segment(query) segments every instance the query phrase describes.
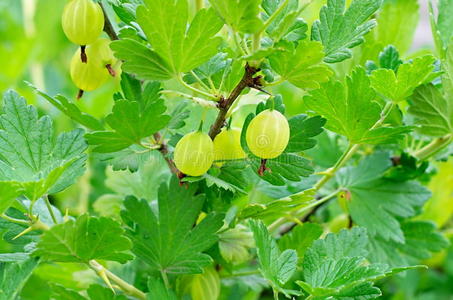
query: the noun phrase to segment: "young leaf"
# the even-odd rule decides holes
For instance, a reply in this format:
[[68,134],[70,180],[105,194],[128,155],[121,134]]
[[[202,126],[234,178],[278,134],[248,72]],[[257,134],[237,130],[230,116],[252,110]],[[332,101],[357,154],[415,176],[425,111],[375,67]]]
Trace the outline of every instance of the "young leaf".
[[124,232],[120,225],[112,219],[103,217],[91,217],[85,214],[74,220],[70,220],[64,223],[53,226],[50,230],[46,231],[42,236],[33,255],[38,256],[45,260],[49,260],[59,262],[72,262],[87,263],[93,259],[98,259],[116,261],[123,263],[133,258],[131,255],[125,252],[131,248],[131,241],[123,235]]
[[290,128],[290,137],[289,142],[284,152],[290,153],[299,152],[313,148],[316,144],[316,140],[312,138],[324,132],[322,128],[327,121],[319,116],[308,118],[305,114],[301,114],[293,117],[288,120]]
[[397,74],[392,70],[386,69],[381,69],[374,71],[371,75],[371,85],[377,92],[389,100],[396,102],[402,101],[411,96],[415,88],[420,85],[431,81],[435,78],[439,76],[439,72],[433,73],[435,58],[431,55],[427,55],[415,58],[412,62],[405,63],[399,66]]
[[169,65],[172,75],[176,75],[180,73],[189,71],[197,67],[208,60],[217,53],[217,49],[223,39],[214,36],[222,27],[223,23],[212,8],[198,11],[187,30],[188,12],[188,5],[187,0],[144,0],[144,5],[137,8],[137,21],[143,30],[156,53]]
[[428,200],[431,194],[427,189],[415,181],[394,181],[383,178],[383,174],[391,167],[391,161],[388,153],[378,152],[362,160],[358,166],[343,168],[337,175],[337,180],[340,186],[348,191],[348,195],[347,205],[351,216],[354,223],[367,228],[368,233],[372,236],[378,235],[387,240],[404,243],[404,235],[397,217],[407,218],[415,215],[417,207],[420,207],[424,202]]
[[207,254],[202,253],[217,241],[216,231],[223,225],[223,216],[218,214],[211,214],[206,217],[197,226],[193,227],[199,214],[204,201],[204,195],[194,195],[196,186],[192,185],[188,188],[180,186],[177,180],[174,176],[168,186],[165,182],[160,186],[158,194],[158,214],[154,213],[146,200],[139,200],[132,196],[127,197],[124,204],[126,209],[122,213],[122,218],[128,227],[127,232],[133,243],[133,253],[143,260],[153,269],[168,273],[180,274],[201,273],[203,268],[213,262]]
[[320,89],[311,91],[304,99],[306,106],[327,119],[326,128],[330,130],[345,136],[353,143],[359,144],[363,143],[376,144],[393,142],[409,129],[404,127],[396,128],[387,127],[383,128],[371,129],[380,117],[381,109],[375,100],[376,95],[370,85],[370,81],[363,68],[358,67],[353,71],[351,76],[346,78],[346,85],[338,81],[332,81],[322,84]]
[[364,257],[367,253],[366,248],[368,241],[365,229],[357,227],[350,230],[343,230],[338,234],[328,234],[324,240],[316,240],[311,247],[307,249],[302,266],[304,271],[304,281],[296,281],[313,299],[341,299],[345,298],[356,299],[366,299],[378,297],[381,293],[379,289],[373,286],[374,281],[414,267],[405,267],[389,270],[387,266],[383,264],[367,264]]
[[82,137],[83,131],[79,129],[60,134],[57,139],[53,139],[53,129],[51,119],[47,116],[39,117],[35,108],[26,104],[25,100],[13,91],[9,91],[4,94],[4,103],[3,112],[0,116],[0,181],[13,181],[21,186],[23,194],[27,196],[30,200],[35,201],[45,194],[59,192],[73,183],[77,177],[83,173],[86,157],[83,153],[86,148],[86,144]]
[[416,117],[415,124],[420,125],[418,129],[420,133],[430,136],[439,137],[453,132],[453,105],[443,97],[440,91],[432,84],[422,85],[415,90],[411,98],[412,102],[408,112]]
[[318,41],[322,42],[326,56],[323,61],[330,63],[340,62],[352,56],[352,48],[362,43],[364,40],[363,36],[371,30],[377,23],[373,20],[368,20],[378,9],[381,4],[381,0],[353,0],[349,7],[345,10],[345,0],[328,0],[327,5],[320,9],[320,19],[314,22],[312,28],[312,39]]
[[321,43],[314,41],[301,41],[294,50],[292,45],[288,46],[286,51],[276,53],[270,56],[269,59],[271,66],[276,73],[293,84],[300,88],[309,89],[319,88],[320,83],[328,81],[330,77],[333,73],[329,67],[322,63],[324,56],[324,54]]
[[134,144],[140,144],[142,139],[151,135],[166,126],[170,120],[170,116],[162,114],[166,111],[164,101],[160,98],[160,84],[157,82],[152,82],[147,85],[143,94],[144,96],[138,101],[135,99],[117,100],[110,114],[106,118],[106,122],[115,131],[101,131],[85,134],[90,145],[96,145],[93,151],[106,153],[115,152],[124,149]]
[[261,20],[258,16],[260,11],[260,0],[209,0],[212,6],[222,18],[226,24],[230,26],[233,30],[237,32],[248,33],[253,33],[259,30],[263,26],[263,22]]
[[292,276],[296,270],[297,264],[297,254],[295,250],[288,249],[282,252],[281,253],[276,242],[269,233],[266,227],[262,221],[251,219],[249,223],[254,236],[257,249],[257,253],[260,265],[260,270],[262,274],[269,282],[274,290],[281,292],[288,296],[291,294],[297,295],[296,291],[287,290],[282,287]]

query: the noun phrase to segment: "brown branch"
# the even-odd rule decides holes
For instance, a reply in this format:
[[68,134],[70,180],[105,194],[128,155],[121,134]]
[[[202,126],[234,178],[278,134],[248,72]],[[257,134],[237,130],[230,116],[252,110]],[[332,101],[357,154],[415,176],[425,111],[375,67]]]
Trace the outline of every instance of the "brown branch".
[[[166,161],[171,172],[175,174],[179,174],[179,170],[176,167],[172,159],[168,157],[168,152],[169,154],[168,148],[166,144],[162,142],[161,145],[161,146],[158,151],[160,152]],[[156,142],[161,142],[161,136],[159,132],[153,134],[153,136]]]
[[209,136],[214,139],[216,135],[220,133],[221,129],[225,124],[226,118],[227,113],[231,106],[234,102],[239,96],[245,88],[249,87],[256,88],[260,88],[261,84],[260,81],[260,77],[253,77],[259,70],[259,69],[246,64],[245,68],[245,72],[241,80],[234,89],[231,93],[228,98],[220,100],[218,104],[219,112],[218,116],[214,123],[211,127],[209,132]]
[[100,1],[99,4],[101,6],[104,16],[104,26],[103,30],[105,31],[112,41],[113,40],[118,40],[119,38],[114,29],[112,24],[109,19],[105,9],[102,3]]

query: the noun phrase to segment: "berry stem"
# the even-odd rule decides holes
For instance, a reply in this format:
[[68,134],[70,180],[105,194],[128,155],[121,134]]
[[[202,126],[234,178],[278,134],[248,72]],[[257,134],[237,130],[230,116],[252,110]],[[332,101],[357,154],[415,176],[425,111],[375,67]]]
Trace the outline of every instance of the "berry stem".
[[111,76],[114,77],[116,76],[116,72],[115,71],[112,67],[111,64],[106,64],[106,66],[105,66]]
[[82,45],[80,46],[81,52],[81,59],[82,63],[87,63],[86,47],[86,45]]

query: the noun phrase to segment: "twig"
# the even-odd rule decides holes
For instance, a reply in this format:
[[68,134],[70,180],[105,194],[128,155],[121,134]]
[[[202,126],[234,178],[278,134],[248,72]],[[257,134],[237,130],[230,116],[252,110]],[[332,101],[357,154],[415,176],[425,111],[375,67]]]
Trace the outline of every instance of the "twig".
[[219,109],[219,113],[216,119],[209,132],[209,136],[213,139],[219,134],[221,129],[225,124],[226,117],[229,109],[234,102],[239,96],[245,88],[250,87],[259,87],[260,83],[259,81],[260,77],[254,77],[254,75],[260,70],[247,64],[245,67],[245,72],[241,80],[233,90],[228,98],[220,100],[218,104]]
[[441,150],[443,149],[451,143],[453,139],[453,135],[449,133],[449,135],[435,139],[427,145],[414,153],[414,156],[420,160],[424,160],[429,158],[437,153]]
[[155,140],[161,143],[161,147],[160,147],[159,151],[163,156],[167,163],[172,173],[177,174],[179,173],[179,171],[176,167],[172,159],[168,157],[168,148],[166,144],[161,142],[161,137],[160,133],[156,132],[153,136]]

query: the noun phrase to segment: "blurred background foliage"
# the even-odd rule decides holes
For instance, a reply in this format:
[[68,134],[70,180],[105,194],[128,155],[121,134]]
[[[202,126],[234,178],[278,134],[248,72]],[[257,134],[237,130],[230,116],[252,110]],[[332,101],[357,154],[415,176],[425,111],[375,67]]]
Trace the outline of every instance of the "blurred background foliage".
[[[112,79],[94,92],[86,93],[81,100],[76,101],[77,88],[71,82],[68,69],[70,60],[77,47],[69,42],[64,35],[60,23],[61,13],[66,1],[50,0],[0,0],[0,95],[8,89],[14,89],[27,99],[28,103],[36,105],[42,113],[51,115],[59,131],[71,129],[75,125],[43,99],[39,98],[25,82],[29,82],[51,95],[62,94],[71,99],[84,111],[101,118],[110,112],[113,101],[112,96],[118,89],[118,82]],[[78,215],[86,211],[117,217],[122,197],[132,192],[149,200],[155,199],[157,186],[166,178],[165,166],[158,156],[136,173],[126,171],[114,172],[98,159],[91,159],[86,173],[74,186],[52,198],[53,203],[70,214]],[[356,63],[363,65],[370,60],[377,61],[378,53],[388,44],[396,45],[403,59],[408,59],[421,53],[433,51],[426,0],[386,0],[378,18],[378,26],[367,35],[365,44],[355,48],[353,58],[335,65],[337,76],[341,77],[348,73]],[[381,283],[385,299],[407,299],[434,300],[453,299],[453,246],[426,262],[431,269],[411,271]],[[426,182],[434,196],[426,205],[420,219],[432,220],[451,238],[453,234],[452,229],[453,197],[453,161],[451,158],[430,166],[431,177]],[[32,276],[23,290],[21,298],[31,300],[48,299],[50,290],[42,278],[76,289],[86,288],[89,284],[97,280],[93,273],[76,264],[42,264]],[[339,156],[342,140],[325,133],[318,138],[319,147],[307,152],[322,169],[331,166]],[[286,114],[290,116],[306,111],[301,100],[303,92],[288,83],[275,88],[274,92],[282,94],[286,107]],[[276,188],[262,182],[252,187],[244,202],[263,202],[273,196],[278,197],[288,192],[292,187]],[[318,13],[325,0],[304,0],[309,4],[302,16],[309,25],[318,18]],[[246,116],[258,101],[255,97],[242,97],[240,107],[240,115]],[[0,241],[0,252],[13,252],[14,245]],[[124,267],[119,270],[123,278],[130,278],[135,274]],[[320,210],[315,217],[325,224],[327,212]],[[202,112],[198,107],[190,107],[195,121]],[[187,131],[193,130],[193,124],[186,124]],[[170,110],[176,103],[167,103]],[[236,299],[232,296],[225,295],[225,299]],[[0,235],[4,233],[0,222]],[[241,124],[241,117],[234,121]],[[252,290],[250,299],[254,299]]]

